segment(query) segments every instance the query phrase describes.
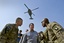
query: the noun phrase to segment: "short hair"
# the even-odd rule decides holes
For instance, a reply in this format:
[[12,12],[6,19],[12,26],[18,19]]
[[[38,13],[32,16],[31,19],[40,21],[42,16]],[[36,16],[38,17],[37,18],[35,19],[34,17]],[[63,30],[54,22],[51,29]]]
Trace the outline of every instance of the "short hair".
[[19,17],[16,19],[16,23],[18,20],[22,20],[23,22],[23,19]]
[[49,22],[48,18],[44,18],[44,20],[40,23],[44,22],[48,24]]
[[46,18],[45,17],[44,22],[48,24],[49,22],[48,18]]
[[30,28],[30,25],[34,25],[34,23],[30,23],[29,26]]

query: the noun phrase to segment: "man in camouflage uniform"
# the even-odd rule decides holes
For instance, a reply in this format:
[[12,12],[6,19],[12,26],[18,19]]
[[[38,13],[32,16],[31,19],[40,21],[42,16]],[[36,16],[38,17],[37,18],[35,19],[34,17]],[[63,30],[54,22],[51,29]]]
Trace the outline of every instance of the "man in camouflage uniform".
[[38,34],[38,38],[40,43],[46,43],[46,37],[45,37],[43,32],[41,30]]
[[46,27],[46,32],[43,33],[45,34],[47,41],[47,43],[64,43],[64,29],[61,27],[63,26],[61,26],[56,22],[49,23],[49,21],[46,17],[42,22],[42,26],[45,27]]
[[19,43],[17,42],[18,34],[18,26],[21,26],[23,21],[22,19],[18,17],[16,20],[16,23],[14,24],[7,24],[3,30],[2,30],[0,38],[0,43]]

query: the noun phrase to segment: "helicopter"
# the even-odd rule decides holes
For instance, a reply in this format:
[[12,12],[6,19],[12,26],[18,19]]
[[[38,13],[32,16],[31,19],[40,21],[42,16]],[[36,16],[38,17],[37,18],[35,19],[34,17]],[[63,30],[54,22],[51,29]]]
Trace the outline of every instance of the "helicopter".
[[36,8],[32,10],[28,8],[26,4],[24,4],[25,6],[28,10],[27,12],[24,12],[25,14],[28,13],[30,17],[30,19],[34,19],[32,17],[32,15],[36,16],[35,15],[32,11],[39,9],[39,7]]

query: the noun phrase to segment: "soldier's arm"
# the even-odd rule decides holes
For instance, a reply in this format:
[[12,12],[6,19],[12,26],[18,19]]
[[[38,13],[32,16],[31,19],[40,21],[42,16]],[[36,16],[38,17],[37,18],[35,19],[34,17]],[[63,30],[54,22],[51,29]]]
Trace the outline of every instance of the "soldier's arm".
[[23,37],[22,43],[27,43],[27,36],[26,33]]
[[46,40],[48,40],[48,34],[47,29],[44,33],[43,31],[43,35],[44,35]]
[[37,32],[37,43],[40,43],[39,36]]

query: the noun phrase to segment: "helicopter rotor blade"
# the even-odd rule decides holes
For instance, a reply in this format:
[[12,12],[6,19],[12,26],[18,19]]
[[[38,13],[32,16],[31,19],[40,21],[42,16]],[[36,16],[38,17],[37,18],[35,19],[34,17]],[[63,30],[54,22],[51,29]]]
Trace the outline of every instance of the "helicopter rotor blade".
[[33,12],[32,14],[35,16],[35,14]]
[[36,8],[31,11],[33,11],[39,9],[39,7]]
[[26,4],[23,5],[25,5],[27,9],[29,9]]

